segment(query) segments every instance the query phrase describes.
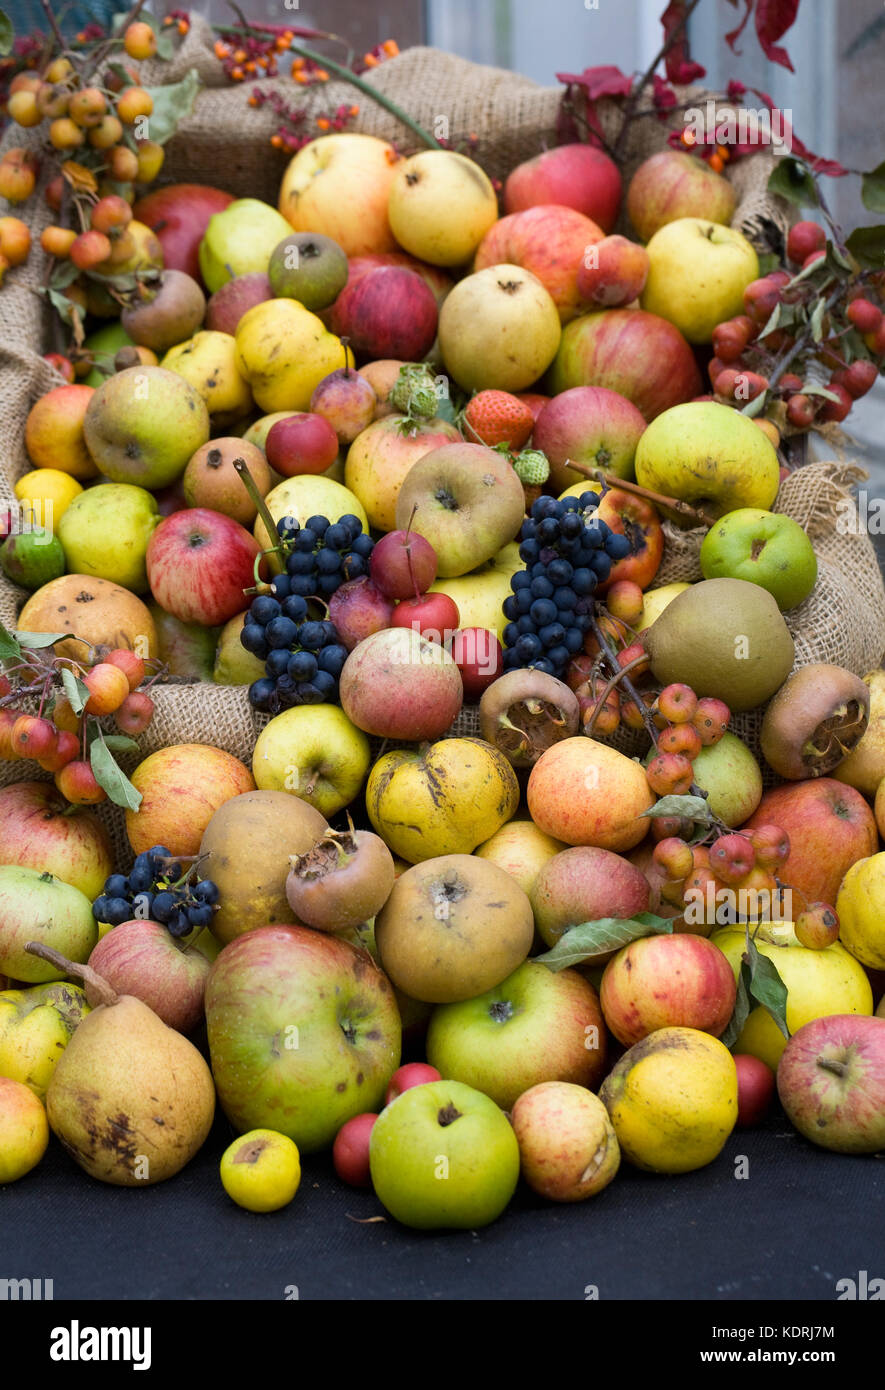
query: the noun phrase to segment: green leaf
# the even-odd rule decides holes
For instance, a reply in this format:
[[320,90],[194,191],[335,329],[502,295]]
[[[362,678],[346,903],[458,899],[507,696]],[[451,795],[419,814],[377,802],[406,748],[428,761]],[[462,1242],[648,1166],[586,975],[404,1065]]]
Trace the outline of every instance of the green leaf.
[[655,934],[672,934],[674,920],[643,912],[632,919],[603,918],[570,927],[549,951],[533,958],[535,962],[544,964],[554,972],[606,955],[640,938]]
[[853,267],[840,250],[832,241],[828,240],[826,249],[825,264],[837,273],[844,272],[853,273]]
[[823,336],[823,322],[826,310],[826,302],[823,298],[819,298],[815,304],[810,319],[810,325],[814,342],[820,342]]
[[6,56],[12,51],[14,36],[13,26],[5,11],[0,10],[0,56]]
[[96,779],[106,792],[113,803],[135,811],[139,810],[142,800],[142,795],[132,784],[117,764],[103,737],[99,735],[90,746],[90,763]]
[[55,633],[17,632],[15,635],[21,646],[36,649],[48,647],[58,641],[70,638],[70,633]]
[[885,212],[885,162],[881,162],[875,169],[862,175],[861,195],[864,206],[873,212]]
[[803,387],[804,394],[823,397],[838,404],[840,403],[840,397],[834,392],[822,386],[816,384],[812,384]]
[[456,412],[450,396],[439,396],[436,414],[436,418],[444,420],[451,424],[455,424]]
[[738,1039],[750,1012],[750,1005],[749,986],[750,974],[749,967],[744,963],[741,967],[738,979],[735,1006],[730,1020],[725,1030],[720,1036],[720,1040],[728,1049],[732,1048]]
[[818,206],[818,194],[814,179],[808,167],[800,160],[793,158],[785,158],[778,161],[769,178],[767,186],[768,190],[799,206]]
[[85,312],[81,306],[76,304],[62,293],[50,286],[45,292],[50,302],[63,322],[72,327],[76,319],[82,322]]
[[846,241],[847,248],[864,269],[881,269],[885,263],[885,225],[876,225],[868,227],[859,227],[852,231]]
[[711,813],[707,799],[694,795],[667,795],[660,799],[646,812],[641,813],[641,817],[664,817],[677,816],[707,823],[711,822]]
[[764,391],[744,405],[740,413],[747,418],[754,418],[764,410],[767,398],[766,392]]
[[75,677],[70,669],[63,667],[61,673],[62,683],[74,713],[78,715],[82,713],[89,698],[90,692],[84,683]]
[[9,632],[1,622],[0,625],[0,661],[12,661],[20,659],[22,655],[21,647],[14,633]]
[[785,1037],[790,1036],[786,1021],[787,990],[773,962],[759,952],[753,940],[748,935],[749,971],[750,975],[749,992],[753,999],[764,1006]]
[[121,734],[105,734],[103,737],[106,747],[114,751],[137,751],[139,747],[137,741],[128,736]]
[[193,67],[180,82],[156,88],[147,89],[154,102],[153,112],[148,119],[149,139],[160,144],[165,144],[174,134],[180,121],[191,113],[196,96],[202,85],[197,70]]
[[763,338],[775,330],[780,322],[782,306],[780,302],[776,302],[768,320],[758,334],[758,338]]
[[49,284],[56,289],[65,289],[76,280],[79,274],[78,268],[68,260],[57,262],[52,272]]
[[775,253],[770,252],[758,255],[759,271],[760,278],[768,275],[771,271],[781,268],[782,262],[780,257]]

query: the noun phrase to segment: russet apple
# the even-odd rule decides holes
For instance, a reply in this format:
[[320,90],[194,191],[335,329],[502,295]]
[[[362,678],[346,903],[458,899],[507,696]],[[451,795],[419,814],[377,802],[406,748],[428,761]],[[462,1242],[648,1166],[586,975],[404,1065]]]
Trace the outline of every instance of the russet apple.
[[345,464],[345,484],[364,506],[371,525],[388,534],[396,525],[396,508],[400,489],[413,465],[426,454],[448,443],[460,440],[460,434],[454,426],[441,419],[408,422],[404,415],[392,413],[371,423],[358,434],[349,448]]
[[519,266],[500,264],[476,272],[459,281],[441,307],[439,322],[439,344],[445,368],[465,390],[476,391],[493,388],[514,392],[530,387],[552,363],[560,343],[560,317],[553,299],[535,275]]
[[719,948],[703,936],[681,933],[640,938],[624,947],[607,963],[600,988],[600,1002],[607,1026],[623,1045],[630,1047],[658,1029],[668,1027],[691,1027],[718,1037],[723,1033],[733,1013],[737,984],[729,961]]
[[835,904],[841,883],[852,865],[875,854],[878,848],[877,826],[870,807],[858,791],[831,778],[820,778],[776,787],[765,791],[757,808],[742,828],[748,829],[767,824],[779,825],[789,835],[790,855],[777,872],[783,883],[795,891],[794,916],[812,902],[819,901]]
[[647,246],[649,269],[641,300],[642,308],[672,322],[691,344],[710,343],[715,326],[742,312],[744,288],[759,276],[758,256],[751,243],[735,229],[695,216],[670,222],[654,234]]
[[664,150],[646,159],[635,172],[628,188],[626,204],[629,217],[641,240],[647,243],[661,227],[675,220],[687,217],[707,217],[721,224],[729,223],[737,203],[737,196],[731,183],[713,170],[708,163],[692,155],[674,150]]
[[528,807],[533,820],[543,831],[571,845],[592,845],[617,852],[631,849],[646,836],[649,821],[643,815],[654,803],[655,798],[649,787],[642,767],[616,750],[580,735],[554,744],[543,753],[532,769],[527,790]]
[[322,136],[306,144],[291,160],[280,185],[279,210],[295,230],[321,233],[337,242],[348,256],[393,252],[397,249],[388,218],[388,195],[400,161],[392,145],[371,135],[347,132]]
[[571,208],[554,205],[540,205],[505,216],[490,228],[477,249],[474,264],[475,271],[504,264],[520,266],[535,275],[552,297],[562,323],[567,323],[585,309],[578,287],[579,270],[590,248],[603,239],[602,229],[589,218]]
[[616,164],[602,151],[587,143],[571,143],[549,149],[515,167],[508,176],[504,188],[504,203],[507,214],[543,204],[556,204],[574,209],[595,221],[608,234],[616,220],[621,196],[621,176]]
[[604,387],[627,397],[649,421],[664,411],[699,394],[701,387],[701,377],[692,350],[680,332],[663,317],[635,309],[611,309],[584,315],[565,326],[559,347],[547,377],[550,391],[554,396],[571,387],[586,386]]

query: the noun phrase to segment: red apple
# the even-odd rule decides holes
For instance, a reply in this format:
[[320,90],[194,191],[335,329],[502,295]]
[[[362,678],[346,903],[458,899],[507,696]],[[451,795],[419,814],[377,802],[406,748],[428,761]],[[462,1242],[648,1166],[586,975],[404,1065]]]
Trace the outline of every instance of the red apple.
[[589,144],[576,143],[558,146],[516,166],[506,180],[504,191],[505,212],[512,213],[540,204],[560,204],[574,209],[593,219],[607,234],[616,221],[622,190],[621,176],[615,163],[601,151]]
[[267,274],[263,272],[252,272],[230,279],[209,297],[205,321],[205,329],[223,332],[234,336],[241,318],[251,308],[274,297]]
[[[115,927],[100,940],[90,955],[89,965],[120,994],[131,995],[142,1000],[170,1027],[184,1033],[191,1031],[202,1020],[205,986],[210,967],[209,959],[193,947],[182,950],[164,926],[154,921],[132,920]],[[101,1002],[90,998],[91,1003]]]
[[635,405],[617,392],[596,386],[579,386],[564,391],[550,400],[538,414],[532,439],[532,446],[544,452],[550,464],[550,484],[558,492],[585,479],[565,462],[570,459],[587,466],[601,468],[620,477],[630,479],[634,477],[633,461],[637,444],[647,422]]
[[777,1084],[780,1100],[791,1122],[806,1138],[822,1147],[843,1153],[872,1154],[885,1150],[885,1019],[850,1014],[824,1016],[805,1024],[789,1040],[778,1064]]
[[436,299],[426,283],[417,273],[402,266],[377,267],[359,277],[342,291],[331,310],[330,323],[333,332],[340,337],[346,337],[352,350],[365,361],[386,358],[420,361],[433,344],[437,331],[438,313]]
[[518,399],[528,406],[532,413],[536,422],[541,412],[551,398],[549,396],[536,392],[520,392],[514,393]]
[[372,581],[387,596],[394,599],[406,599],[418,594],[425,594],[437,575],[437,556],[432,546],[420,533],[409,530],[396,530],[388,533],[379,540],[372,551],[369,568]]
[[529,895],[539,936],[551,947],[569,928],[584,922],[609,917],[629,918],[650,909],[650,885],[642,870],[622,856],[600,848],[584,846],[565,850],[553,855],[541,868]]
[[586,308],[578,287],[578,272],[590,248],[604,237],[602,229],[593,221],[571,208],[555,205],[540,205],[506,216],[492,225],[477,249],[474,269],[478,271],[500,264],[518,265],[534,274],[545,287],[555,303],[562,323],[568,323]]
[[338,437],[332,425],[321,415],[301,412],[277,421],[268,432],[265,443],[266,460],[276,471],[286,477],[307,474],[317,474],[325,472],[338,456]]
[[154,230],[162,248],[164,268],[183,271],[202,284],[198,258],[198,248],[210,219],[216,213],[224,210],[234,199],[233,195],[210,186],[186,183],[170,185],[147,194],[133,206],[134,218]]
[[688,401],[701,393],[701,377],[691,348],[678,330],[664,319],[640,309],[611,309],[579,317],[565,326],[558,351],[548,375],[551,393],[555,395],[569,388],[586,385],[605,387],[628,397],[649,422],[669,407]]
[[422,635],[429,640],[450,648],[453,634],[457,631],[460,620],[460,615],[456,604],[449,596],[441,592],[420,595],[416,598],[406,599],[397,604],[391,620],[391,628],[407,628]]
[[321,380],[310,399],[310,411],[326,419],[336,433],[339,443],[349,444],[372,423],[379,402],[375,390],[366,378],[349,366],[333,372]]
[[658,229],[665,224],[684,217],[701,217],[722,224],[729,223],[737,202],[736,193],[731,184],[704,161],[691,154],[669,149],[659,152],[642,162],[633,176],[627,192],[627,210],[629,217],[641,240],[646,243]]
[[394,602],[381,592],[368,576],[361,576],[341,585],[329,601],[329,619],[334,625],[343,645],[350,651],[366,638],[373,634],[390,627],[394,611]]
[[733,1053],[738,1079],[738,1107],[737,1128],[754,1128],[769,1112],[774,1098],[776,1079],[773,1070],[754,1055]]
[[113,870],[113,855],[107,832],[91,811],[85,809],[73,810],[50,782],[20,781],[0,789],[0,859],[3,863],[47,872],[82,891],[91,900],[101,893],[105,880]]
[[260,552],[258,542],[242,525],[219,513],[200,507],[174,513],[163,520],[151,536],[146,555],[148,578],[154,597],[161,607],[183,622],[215,626],[223,624],[246,607],[248,599],[243,591],[254,583],[254,563]]
[[654,505],[645,499],[617,488],[610,488],[602,498],[595,514],[613,530],[630,538],[634,552],[612,565],[608,580],[598,585],[597,593],[606,593],[614,584],[626,580],[634,582],[643,590],[648,588],[658,571],[663,556],[664,540],[662,525]]
[[341,1128],[336,1136],[332,1150],[333,1165],[340,1180],[354,1187],[368,1188],[372,1186],[369,1161],[369,1144],[371,1132],[378,1117],[375,1113],[363,1113],[350,1118]]
[[732,967],[723,952],[704,937],[686,933],[639,938],[620,950],[606,966],[600,989],[600,1004],[609,1030],[628,1048],[660,1028],[689,1027],[718,1036],[725,1030],[734,1009],[737,985]]
[[387,1090],[385,1098],[385,1105],[389,1105],[394,1099],[405,1091],[415,1086],[441,1080],[442,1078],[436,1068],[426,1063],[417,1062],[407,1064],[399,1068],[392,1078]]
[[402,251],[373,253],[351,257],[348,262],[348,279],[345,290],[373,269],[392,266],[409,269],[421,276],[432,292],[439,305],[452,287],[452,277],[442,268],[422,261]]
[[649,267],[649,258],[645,248],[621,236],[609,236],[598,242],[588,250],[578,271],[577,284],[579,296],[594,306],[608,308],[625,306],[637,298],[645,286]]
[[452,638],[450,650],[461,674],[465,697],[476,701],[482,694],[503,672],[503,648],[494,633],[483,627],[457,629]]
[[748,829],[767,824],[780,826],[789,835],[790,855],[778,870],[780,880],[796,894],[795,915],[808,903],[819,901],[835,903],[843,876],[854,863],[878,852],[878,832],[873,812],[859,791],[832,778],[821,778],[773,788],[764,793],[758,807],[743,828]]

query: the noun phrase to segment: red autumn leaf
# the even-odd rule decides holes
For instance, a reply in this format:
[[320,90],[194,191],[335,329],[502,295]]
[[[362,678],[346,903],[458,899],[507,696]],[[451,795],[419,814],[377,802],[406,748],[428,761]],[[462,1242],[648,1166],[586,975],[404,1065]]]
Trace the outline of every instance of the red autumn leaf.
[[[752,12],[754,0],[744,0],[745,7],[745,12],[737,28],[727,33],[724,37],[734,53],[741,52],[737,47],[737,42],[746,26]],[[731,3],[736,3],[736,0],[731,0]]]
[[[850,171],[836,160],[828,159],[814,154],[795,133],[786,117],[780,112],[784,142],[796,156],[806,161],[813,172],[833,177],[846,176]],[[769,94],[759,89],[749,89],[763,103],[770,113],[780,111]]]
[[676,105],[677,97],[672,87],[657,74],[653,74],[653,87],[652,100],[658,114],[663,120],[666,111]]
[[798,12],[799,0],[757,0],[755,15],[755,25],[760,44],[767,58],[783,66],[793,73],[794,68],[785,49],[776,45],[778,41],[792,27]]
[[733,79],[728,82],[727,89],[727,95],[730,100],[735,101],[746,92],[746,88],[744,84],[738,80]]
[[667,46],[664,59],[666,76],[669,81],[681,85],[687,85],[706,76],[706,70],[690,58],[686,30],[684,24],[686,7],[685,0],[671,0],[660,19],[664,30],[664,42]]
[[558,82],[580,86],[585,92],[589,100],[593,101],[604,96],[629,95],[632,87],[632,79],[624,74],[620,69],[610,64],[587,69],[580,75],[556,74]]

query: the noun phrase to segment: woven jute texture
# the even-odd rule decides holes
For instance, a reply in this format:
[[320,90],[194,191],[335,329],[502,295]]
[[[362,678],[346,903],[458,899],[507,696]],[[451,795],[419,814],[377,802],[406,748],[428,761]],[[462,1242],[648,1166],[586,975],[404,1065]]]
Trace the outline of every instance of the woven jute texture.
[[[366,79],[430,131],[443,115],[455,147],[474,135],[473,155],[492,177],[504,178],[514,165],[555,144],[563,89],[541,87],[523,77],[421,46],[382,64]],[[174,82],[195,68],[204,85],[193,110],[167,148],[162,182],[194,181],[218,185],[239,196],[256,196],[274,204],[287,158],[268,143],[277,121],[270,106],[254,108],[248,105],[252,84],[226,85],[221,65],[212,53],[212,33],[206,20],[195,15],[189,32],[172,62],[147,65],[145,85]],[[827,520],[851,479],[845,468],[832,476],[806,469],[783,489],[778,505],[809,527],[821,561],[821,575],[814,596],[790,617],[800,660],[832,660],[861,673],[878,663],[885,645],[882,585],[868,539],[825,532]],[[23,444],[25,420],[34,400],[62,381],[40,354],[59,345],[44,298],[37,293],[44,267],[38,247],[25,265],[7,275],[0,298],[0,506],[13,502],[13,482],[30,468]],[[245,689],[202,684],[156,687],[156,715],[140,742],[141,756],[174,743],[207,743],[225,749],[249,764],[260,722],[248,705]],[[791,218],[789,206],[766,191],[773,160],[761,153],[728,168],[739,197],[733,223],[763,249],[780,248]],[[261,86],[280,90],[289,105],[307,108],[309,130],[315,113],[358,101],[360,112],[350,128],[391,140],[404,153],[417,148],[416,138],[398,119],[342,82],[306,89],[279,78]],[[668,124],[646,118],[634,124],[621,161],[625,184],[641,161],[666,146]],[[697,537],[692,533],[669,534],[662,578],[697,577]],[[41,195],[46,170],[38,194],[15,212],[29,222],[35,246],[51,215]],[[11,628],[27,595],[0,578],[0,620]],[[130,858],[120,812],[109,806],[99,809],[111,829],[121,866]],[[40,132],[11,126],[0,147],[39,147]],[[603,129],[610,134],[617,130],[618,114],[612,103],[598,104]],[[451,733],[476,733],[476,711],[465,710]],[[0,783],[21,778],[20,767],[0,763]],[[679,100],[706,100],[706,92],[684,89]]]

